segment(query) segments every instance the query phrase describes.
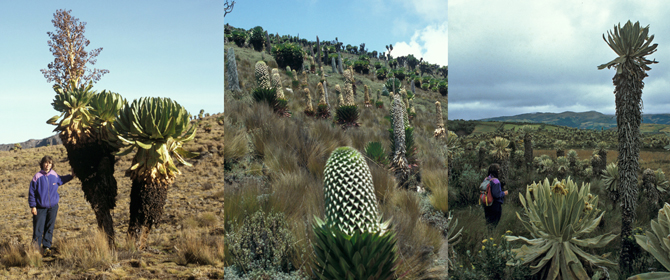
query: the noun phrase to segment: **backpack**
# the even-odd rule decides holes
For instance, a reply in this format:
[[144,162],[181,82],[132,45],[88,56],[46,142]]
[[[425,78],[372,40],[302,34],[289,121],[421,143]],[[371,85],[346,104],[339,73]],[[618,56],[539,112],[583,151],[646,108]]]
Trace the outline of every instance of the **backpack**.
[[493,197],[491,191],[491,182],[492,181],[487,178],[481,183],[480,188],[479,205],[483,204],[485,206],[491,206],[493,202]]

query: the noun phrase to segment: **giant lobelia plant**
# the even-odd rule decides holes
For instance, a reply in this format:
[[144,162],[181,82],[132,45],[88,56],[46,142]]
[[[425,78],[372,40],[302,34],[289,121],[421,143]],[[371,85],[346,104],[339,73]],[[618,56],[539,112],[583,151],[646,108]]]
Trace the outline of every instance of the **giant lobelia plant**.
[[389,229],[389,222],[380,223],[379,211],[373,185],[372,176],[363,156],[356,149],[349,147],[341,147],[333,151],[326,164],[324,172],[325,222],[316,216],[313,227],[316,238],[314,248],[316,256],[315,265],[317,276],[321,279],[393,279],[397,261],[395,233]]
[[177,175],[182,173],[176,167],[174,160],[182,164],[190,166],[184,157],[193,157],[197,155],[182,148],[183,143],[192,140],[195,136],[197,125],[193,124],[189,125],[190,114],[182,106],[168,98],[153,97],[134,100],[132,104],[124,106],[119,116],[111,128],[111,132],[117,135],[127,149],[119,155],[129,154],[133,149],[137,149],[130,168],[126,173],[132,180],[130,199],[130,217],[128,231],[129,235],[134,238],[139,238],[139,249],[144,248],[146,239],[152,227],[160,221],[167,196],[168,187],[172,184]]
[[104,231],[111,246],[114,242],[114,232],[111,211],[116,207],[117,183],[113,175],[114,171],[115,155],[119,150],[115,144],[118,140],[115,135],[109,133],[108,129],[117,116],[119,111],[127,102],[119,94],[104,90],[99,93],[92,91],[91,83],[77,86],[77,80],[72,80],[69,85],[64,87],[58,84],[53,87],[56,94],[52,106],[62,113],[49,119],[47,123],[58,126],[53,130],[59,132],[59,136],[68,153],[68,160],[75,174],[81,181],[85,199],[89,202],[95,214],[98,227]]
[[525,197],[519,194],[522,205],[527,219],[523,219],[517,211],[517,216],[524,226],[532,234],[533,240],[520,236],[506,236],[507,241],[522,241],[531,246],[524,245],[520,248],[512,250],[516,253],[516,259],[521,260],[523,264],[530,264],[532,274],[540,273],[540,279],[590,279],[583,265],[582,260],[593,265],[614,267],[616,263],[605,258],[590,254],[579,247],[596,248],[603,248],[618,235],[612,234],[606,234],[588,238],[583,237],[592,232],[598,225],[604,213],[597,209],[598,197],[590,194],[590,184],[582,184],[581,189],[569,178],[551,183],[546,179],[542,182],[534,183],[527,188]]

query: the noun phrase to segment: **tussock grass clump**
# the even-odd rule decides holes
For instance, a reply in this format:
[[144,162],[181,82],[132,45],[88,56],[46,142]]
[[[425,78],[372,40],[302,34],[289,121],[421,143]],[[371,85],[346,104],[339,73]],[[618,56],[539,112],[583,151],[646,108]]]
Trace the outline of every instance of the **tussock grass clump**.
[[0,243],[0,264],[6,267],[24,267],[28,266],[33,267],[42,267],[42,256],[39,249],[34,246],[30,245],[26,245],[7,242]]
[[248,153],[248,141],[247,134],[244,130],[232,125],[225,123],[224,127],[227,132],[224,136],[225,145],[224,148],[224,161],[227,163],[237,161]]
[[106,235],[97,228],[92,229],[92,230],[85,232],[80,236],[74,239],[69,239],[59,242],[57,248],[62,258],[61,260],[64,265],[81,267],[85,269],[107,267],[118,260],[116,252],[112,249],[109,246]]
[[423,170],[422,175],[422,179],[425,188],[431,192],[430,199],[430,203],[435,209],[445,213],[448,211],[448,202],[449,198],[447,182],[447,173],[445,169],[439,170]]
[[177,240],[177,245],[175,245],[176,254],[175,263],[182,265],[192,264],[205,265],[214,265],[223,259],[223,246],[221,238],[212,237],[207,234],[197,234],[197,232],[192,230],[187,230],[185,231],[181,231]]

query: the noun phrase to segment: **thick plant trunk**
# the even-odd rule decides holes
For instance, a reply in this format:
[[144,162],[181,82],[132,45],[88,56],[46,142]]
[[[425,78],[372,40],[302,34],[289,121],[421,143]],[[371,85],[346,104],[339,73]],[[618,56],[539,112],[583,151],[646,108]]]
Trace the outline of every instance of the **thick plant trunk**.
[[89,202],[96,216],[96,220],[99,228],[103,230],[108,238],[109,243],[113,248],[114,242],[114,235],[113,220],[111,214],[111,210],[115,208],[116,204],[117,188],[117,183],[114,177],[114,151],[107,146],[96,143],[87,143],[79,146],[65,145],[68,152],[68,156],[72,169],[76,175],[81,181],[85,199]]
[[[618,135],[618,162],[620,181],[620,204],[622,208],[622,222],[621,235],[622,241],[621,254],[619,264],[622,271],[630,272],[636,244],[633,238],[631,241],[632,228],[635,221],[635,217],[637,193],[637,173],[639,169],[639,128],[641,121],[641,99],[642,89],[644,85],[642,81],[646,74],[638,68],[634,73],[624,70],[622,74],[614,76],[613,81],[616,86],[615,92],[616,100],[617,127]],[[629,77],[636,73],[637,78]]]
[[158,224],[163,214],[163,208],[166,202],[168,186],[155,183],[148,183],[144,181],[139,181],[133,180],[131,188],[130,199],[130,217],[128,231],[129,236],[135,239],[138,245],[138,250],[143,250],[146,246],[147,237],[154,225]]
[[527,132],[524,136],[524,153],[526,169],[529,171],[532,169],[533,155],[532,138],[532,134],[528,133]]

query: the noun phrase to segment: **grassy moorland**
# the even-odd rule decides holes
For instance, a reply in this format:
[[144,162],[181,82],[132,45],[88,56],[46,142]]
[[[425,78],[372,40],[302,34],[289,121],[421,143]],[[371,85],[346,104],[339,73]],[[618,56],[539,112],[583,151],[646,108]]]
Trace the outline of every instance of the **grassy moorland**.
[[[117,158],[114,175],[118,183],[117,207],[112,211],[116,236],[116,248],[110,250],[106,237],[97,230],[96,218],[81,189],[81,182],[76,178],[59,188],[61,198],[54,233],[54,255],[44,257],[30,245],[32,234],[32,220],[27,201],[29,181],[39,169],[38,162],[45,155],[51,155],[55,161],[55,170],[61,175],[70,174],[71,169],[67,160],[67,153],[62,145],[12,151],[0,152],[0,168],[2,175],[0,182],[0,200],[3,206],[0,210],[0,237],[0,278],[9,279],[126,279],[153,278],[178,279],[223,278],[223,183],[220,175],[223,168],[223,126],[217,123],[223,118],[222,114],[205,117],[201,123],[194,140],[185,144],[185,150],[201,152],[201,157],[187,160],[194,166],[178,166],[183,174],[178,176],[169,191],[163,217],[158,225],[149,236],[147,249],[143,251],[135,250],[134,243],[125,240],[129,219],[129,199],[131,180],[123,174],[130,166],[134,153]],[[209,123],[212,132],[204,131]]]
[[[392,100],[387,96],[380,96],[384,108],[364,107],[363,86],[369,87],[372,105],[377,99],[377,92],[382,90],[384,82],[372,74],[355,74],[356,93],[355,102],[359,111],[358,126],[345,129],[332,121],[338,99],[334,90],[335,84],[344,85],[344,76],[332,70],[330,65],[323,66],[328,87],[331,118],[319,119],[305,115],[306,97],[302,90],[293,85],[292,73],[279,68],[281,80],[288,103],[289,117],[279,115],[265,102],[255,102],[251,94],[257,86],[253,68],[257,61],[263,60],[271,67],[277,67],[273,57],[266,53],[226,43],[226,51],[234,50],[242,92],[225,92],[226,119],[225,124],[225,214],[226,246],[225,253],[226,279],[314,279],[314,216],[324,218],[324,166],[332,151],[341,146],[351,146],[365,155],[365,147],[370,142],[380,142],[386,151],[380,160],[366,159],[372,175],[376,197],[384,219],[391,218],[397,239],[398,264],[396,274],[399,279],[438,279],[444,275],[445,262],[443,245],[447,219],[445,213],[437,209],[446,209],[446,147],[443,139],[435,139],[432,134],[436,128],[435,100],[442,101],[442,110],[446,113],[446,98],[434,91],[417,88],[413,104],[417,115],[409,121],[414,130],[413,156],[409,162],[414,164],[407,188],[400,187],[388,164],[388,153],[392,151],[389,130],[391,126],[389,109]],[[306,78],[315,106],[318,101],[317,86],[321,78],[318,74],[307,73]],[[298,80],[303,81],[305,76],[298,71]],[[417,187],[426,188],[425,192],[417,193]],[[409,91],[408,80],[401,83]],[[354,57],[343,52],[344,58]],[[436,204],[431,203],[431,197],[435,197]]]
[[[531,233],[520,219],[529,220],[519,196],[525,196],[529,185],[548,178],[550,185],[554,178],[561,180],[569,178],[581,186],[589,185],[592,196],[597,196],[597,202],[583,212],[596,211],[604,214],[593,229],[579,238],[597,238],[620,233],[621,221],[620,195],[617,191],[618,172],[612,173],[605,166],[616,163],[618,154],[616,132],[611,130],[586,130],[542,124],[529,125],[523,130],[523,124],[451,121],[449,129],[458,131],[461,136],[454,134],[453,157],[450,173],[449,200],[455,218],[469,221],[463,224],[463,241],[455,246],[456,256],[454,272],[449,274],[456,279],[533,279],[529,265],[510,266],[504,264],[523,262],[510,251],[519,248],[525,243],[519,241],[507,242],[510,236],[521,236],[532,239]],[[656,218],[664,203],[670,199],[666,175],[670,170],[670,152],[662,148],[668,144],[668,138],[662,134],[645,133],[642,137],[639,161],[636,219],[633,232],[640,235],[651,229],[651,220]],[[504,161],[509,167],[505,189],[510,191],[504,202],[501,221],[495,229],[486,228],[483,208],[477,203],[478,185],[484,177],[489,164],[500,160],[495,157],[504,153]],[[649,253],[636,244],[633,271],[621,272],[616,265],[590,265],[580,257],[587,273],[593,279],[624,279],[629,276],[652,271],[665,271],[662,265]],[[603,246],[592,248],[581,248],[588,254],[602,257],[617,264],[622,241],[618,236]],[[525,164],[525,134],[531,134],[532,154],[530,165]],[[502,147],[494,145],[496,137],[508,140]],[[614,184],[607,180],[615,177]],[[656,173],[644,172],[648,169]]]

